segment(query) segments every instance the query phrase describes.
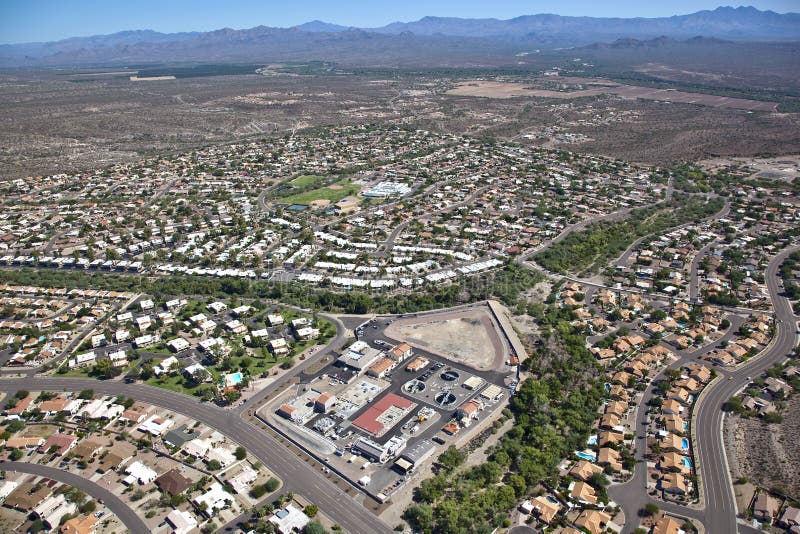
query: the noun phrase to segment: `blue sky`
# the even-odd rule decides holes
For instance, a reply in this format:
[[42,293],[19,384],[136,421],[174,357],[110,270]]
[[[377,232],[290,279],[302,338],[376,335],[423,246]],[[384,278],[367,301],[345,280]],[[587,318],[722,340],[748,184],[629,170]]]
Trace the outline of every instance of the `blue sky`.
[[[0,43],[13,43],[57,40],[69,37],[103,34],[135,29],[151,29],[163,32],[205,31],[227,27],[239,29],[260,25],[288,27],[315,19],[349,26],[370,27],[381,26],[394,21],[412,21],[427,15],[439,16],[512,18],[524,14],[551,13],[574,16],[581,15],[588,16],[655,17],[689,13],[726,4],[725,0],[672,0],[665,2],[634,0],[562,0],[558,2],[534,0],[409,0],[397,1],[375,0],[84,0],[0,0]],[[800,0],[751,0],[744,5],[781,12],[800,12]]]

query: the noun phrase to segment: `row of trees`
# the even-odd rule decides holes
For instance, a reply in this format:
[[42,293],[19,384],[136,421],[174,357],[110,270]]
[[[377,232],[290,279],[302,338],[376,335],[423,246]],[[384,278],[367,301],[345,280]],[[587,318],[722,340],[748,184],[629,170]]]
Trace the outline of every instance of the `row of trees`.
[[89,288],[141,292],[152,295],[158,300],[175,295],[201,295],[223,298],[232,297],[274,300],[301,307],[326,311],[362,314],[369,312],[385,312],[406,313],[446,307],[493,297],[510,304],[515,302],[520,293],[542,279],[542,275],[512,264],[503,269],[467,279],[462,283],[431,287],[408,294],[388,295],[381,293],[372,294],[358,291],[334,291],[293,282],[252,281],[247,279],[219,278],[196,276],[149,277],[138,275],[130,276],[99,272],[24,269],[13,271],[0,271],[0,280],[8,283],[52,287]]

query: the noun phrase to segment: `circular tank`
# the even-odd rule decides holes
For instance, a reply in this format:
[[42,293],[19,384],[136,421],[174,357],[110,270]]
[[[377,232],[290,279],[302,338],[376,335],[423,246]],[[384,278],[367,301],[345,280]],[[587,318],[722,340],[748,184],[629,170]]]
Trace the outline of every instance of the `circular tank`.
[[449,370],[440,374],[440,376],[443,380],[448,381],[454,381],[458,379],[460,375],[459,374],[459,373],[453,370]]
[[435,397],[435,402],[441,406],[449,406],[455,403],[457,399],[456,395],[450,392],[445,392],[438,393]]
[[403,388],[406,393],[418,393],[422,392],[425,388],[425,384],[418,380],[412,380],[404,384]]

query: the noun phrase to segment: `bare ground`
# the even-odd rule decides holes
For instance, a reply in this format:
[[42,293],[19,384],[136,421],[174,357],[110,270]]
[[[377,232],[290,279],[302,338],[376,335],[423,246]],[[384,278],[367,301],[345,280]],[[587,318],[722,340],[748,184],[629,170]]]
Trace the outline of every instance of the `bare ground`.
[[159,154],[177,153],[199,146],[249,139],[257,140],[311,126],[373,123],[403,123],[437,131],[483,135],[548,146],[548,137],[527,141],[519,138],[524,133],[556,126],[560,131],[585,136],[570,149],[648,163],[665,163],[721,156],[800,154],[800,114],[757,112],[673,102],[669,104],[608,94],[564,99],[550,93],[504,98],[477,98],[447,94],[460,80],[438,76],[422,76],[383,81],[365,76],[272,77],[252,75],[166,80],[147,83],[105,78],[78,83],[50,73],[19,72],[0,74],[0,100],[4,105],[0,118],[0,174],[5,178],[87,170]]
[[786,408],[782,413],[784,420],[781,424],[766,424],[759,419],[735,417],[727,424],[725,436],[735,478],[746,477],[754,484],[783,492],[794,498],[800,497],[800,413],[800,396],[795,396],[787,402]]
[[387,328],[386,333],[393,338],[405,340],[412,345],[448,358],[479,370],[491,370],[503,365],[503,345],[490,315],[482,309],[462,312],[454,312],[439,315],[400,319]]

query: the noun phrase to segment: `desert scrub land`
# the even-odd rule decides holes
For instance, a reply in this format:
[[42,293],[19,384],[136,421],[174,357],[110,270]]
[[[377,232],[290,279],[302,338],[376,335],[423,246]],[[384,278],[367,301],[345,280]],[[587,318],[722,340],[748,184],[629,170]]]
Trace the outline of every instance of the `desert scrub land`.
[[796,463],[800,455],[800,397],[796,396],[787,402],[786,408],[782,413],[784,422],[777,424],[768,424],[760,419],[735,416],[727,421],[725,436],[734,479],[744,477],[754,484],[780,492],[794,498],[800,497],[800,464]]

